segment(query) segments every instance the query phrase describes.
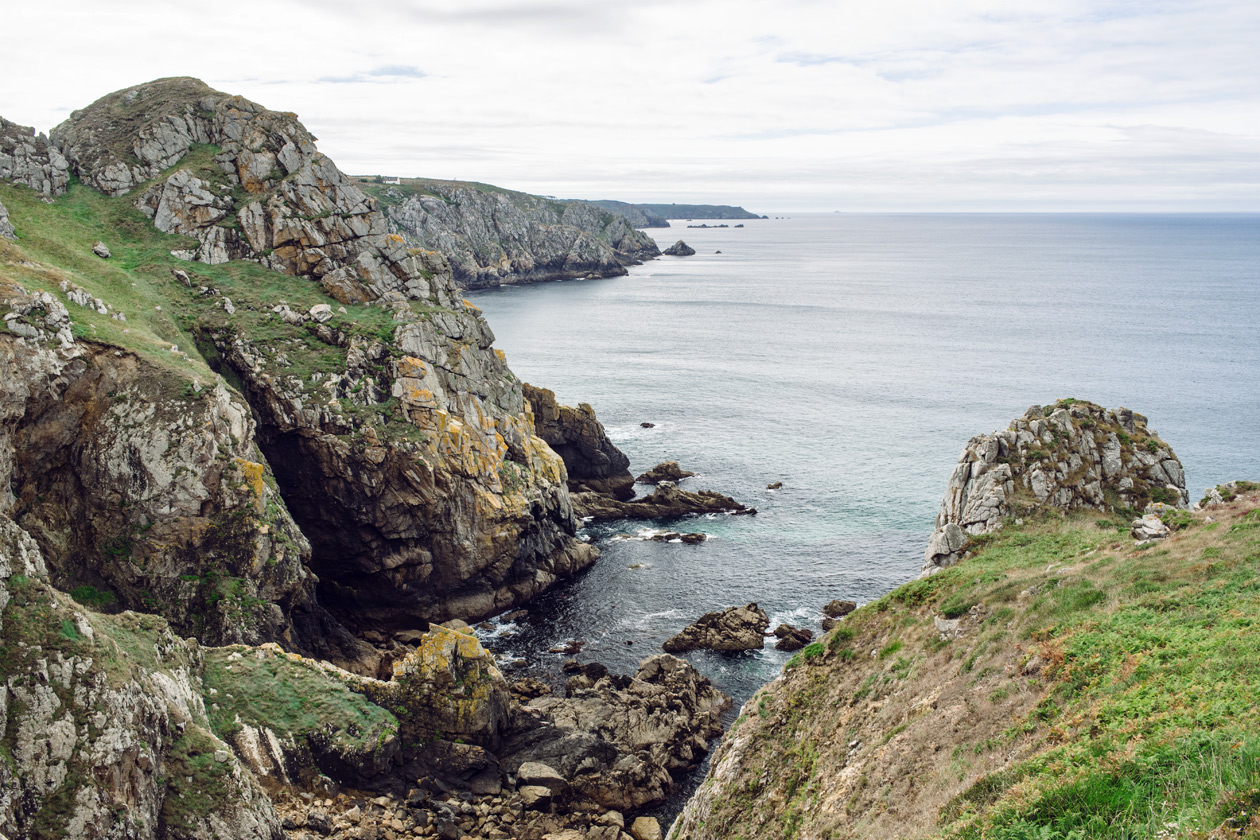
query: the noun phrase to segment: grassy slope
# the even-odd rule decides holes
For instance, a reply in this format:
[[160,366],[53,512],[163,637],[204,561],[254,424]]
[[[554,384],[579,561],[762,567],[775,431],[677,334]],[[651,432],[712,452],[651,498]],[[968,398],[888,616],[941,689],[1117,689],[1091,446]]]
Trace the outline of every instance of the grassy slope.
[[[1165,542],[1135,548],[1125,525],[1092,514],[1052,517],[999,532],[963,563],[926,580],[912,582],[860,610],[789,664],[783,683],[759,692],[736,725],[733,738],[744,745],[739,773],[718,789],[704,836],[760,838],[795,837],[1097,838],[1202,837],[1223,826],[1249,827],[1260,794],[1260,588],[1260,498],[1254,493],[1205,514],[1181,515],[1182,527]],[[934,619],[961,616],[960,637],[944,639]]]

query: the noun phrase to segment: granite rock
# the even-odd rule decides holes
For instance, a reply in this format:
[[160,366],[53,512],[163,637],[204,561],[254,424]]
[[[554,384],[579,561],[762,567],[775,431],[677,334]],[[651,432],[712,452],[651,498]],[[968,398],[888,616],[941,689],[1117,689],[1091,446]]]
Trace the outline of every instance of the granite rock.
[[632,499],[634,478],[629,474],[629,458],[613,445],[590,405],[583,403],[576,408],[559,404],[552,391],[524,383],[521,389],[531,408],[536,432],[564,461],[570,491],[593,491],[622,500]]
[[765,632],[769,625],[769,617],[754,602],[742,607],[730,607],[706,614],[675,636],[666,641],[663,646],[667,652],[676,653],[699,649],[722,651],[760,650],[764,647]]
[[44,134],[37,134],[33,128],[17,125],[0,117],[0,180],[24,185],[48,197],[56,196],[65,192],[70,176],[68,161]]

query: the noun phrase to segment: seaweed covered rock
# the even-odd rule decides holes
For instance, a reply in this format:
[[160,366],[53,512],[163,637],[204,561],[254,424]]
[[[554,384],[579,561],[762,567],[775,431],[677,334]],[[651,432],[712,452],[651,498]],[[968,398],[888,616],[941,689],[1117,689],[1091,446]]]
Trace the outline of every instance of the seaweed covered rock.
[[1141,509],[1153,502],[1183,507],[1188,503],[1184,470],[1170,447],[1148,428],[1146,418],[1127,409],[1108,410],[1089,402],[1067,399],[1047,407],[1033,406],[1003,431],[973,437],[966,446],[948,485],[935,528],[925,553],[924,576],[954,563],[962,556],[971,537],[995,531],[1007,517],[1029,514],[1040,509]]

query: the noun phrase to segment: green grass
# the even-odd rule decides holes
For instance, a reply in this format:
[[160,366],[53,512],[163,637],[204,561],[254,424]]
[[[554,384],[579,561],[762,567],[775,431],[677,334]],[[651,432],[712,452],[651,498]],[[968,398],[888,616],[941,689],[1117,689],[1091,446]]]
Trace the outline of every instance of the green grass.
[[[257,727],[266,726],[282,736],[291,735],[300,740],[308,736],[330,737],[355,749],[371,749],[396,733],[398,725],[394,716],[325,674],[312,664],[294,660],[271,650],[254,651],[244,648],[217,648],[206,650],[204,683],[207,689],[214,689],[214,707],[210,713],[211,726],[223,738],[238,730],[242,723]],[[232,658],[239,651],[242,655]]]

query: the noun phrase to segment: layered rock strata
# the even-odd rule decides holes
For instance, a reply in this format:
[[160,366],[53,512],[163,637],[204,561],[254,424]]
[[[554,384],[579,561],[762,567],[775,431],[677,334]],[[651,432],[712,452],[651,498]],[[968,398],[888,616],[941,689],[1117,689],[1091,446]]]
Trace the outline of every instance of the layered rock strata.
[[634,480],[629,470],[629,458],[612,444],[590,405],[582,402],[577,408],[558,404],[553,391],[524,383],[521,389],[531,408],[537,434],[564,460],[570,491],[590,491],[610,496],[623,501],[632,498]]
[[476,289],[518,283],[626,274],[626,267],[660,255],[654,240],[634,228],[625,217],[584,201],[562,202],[472,183],[408,179],[396,185],[372,188],[385,204],[387,214],[411,246],[442,252],[450,260],[456,281],[464,288]]
[[955,563],[964,554],[970,537],[994,531],[1007,518],[1044,508],[1140,509],[1154,501],[1185,507],[1188,502],[1183,468],[1171,448],[1148,429],[1146,417],[1123,408],[1108,410],[1089,402],[1063,399],[1053,406],[1032,406],[1006,430],[974,437],[968,442],[951,477],[925,555],[924,576]]

